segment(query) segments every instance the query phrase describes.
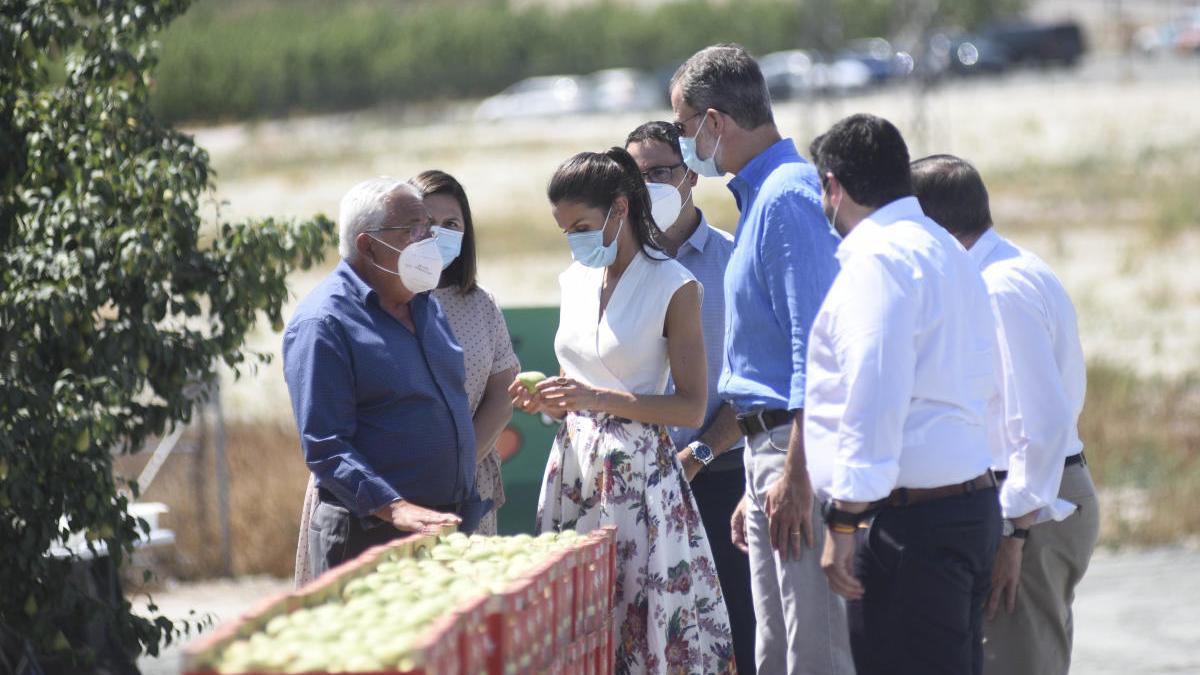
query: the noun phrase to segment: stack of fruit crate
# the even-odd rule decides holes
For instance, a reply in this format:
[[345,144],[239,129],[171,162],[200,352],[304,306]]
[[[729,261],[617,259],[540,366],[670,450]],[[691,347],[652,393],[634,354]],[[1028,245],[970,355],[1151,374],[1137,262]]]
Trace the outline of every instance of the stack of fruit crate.
[[301,590],[277,596],[189,647],[185,655],[188,675],[219,673],[401,673],[409,675],[456,675],[559,673],[566,675],[599,675],[613,672],[612,602],[615,573],[615,530],[607,528],[585,535],[570,533],[507,537],[469,537],[448,530],[438,535],[413,536],[371,549],[357,559],[326,574]]

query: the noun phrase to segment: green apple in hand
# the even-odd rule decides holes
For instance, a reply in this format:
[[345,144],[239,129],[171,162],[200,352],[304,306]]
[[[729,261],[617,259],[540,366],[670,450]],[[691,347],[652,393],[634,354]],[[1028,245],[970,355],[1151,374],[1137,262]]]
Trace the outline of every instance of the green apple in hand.
[[530,394],[534,394],[536,385],[547,377],[543,372],[537,371],[527,371],[519,373],[516,377],[518,381],[522,383]]

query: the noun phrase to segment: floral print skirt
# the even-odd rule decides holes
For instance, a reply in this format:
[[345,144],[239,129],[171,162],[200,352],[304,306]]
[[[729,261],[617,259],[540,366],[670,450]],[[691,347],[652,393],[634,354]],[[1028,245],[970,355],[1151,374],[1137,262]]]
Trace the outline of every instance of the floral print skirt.
[[539,532],[574,529],[583,533],[613,524],[617,531],[617,572],[614,605],[617,673],[717,674],[734,672],[733,650],[728,616],[706,534],[672,442],[663,428],[602,414],[568,413],[551,450],[539,499],[537,526]]

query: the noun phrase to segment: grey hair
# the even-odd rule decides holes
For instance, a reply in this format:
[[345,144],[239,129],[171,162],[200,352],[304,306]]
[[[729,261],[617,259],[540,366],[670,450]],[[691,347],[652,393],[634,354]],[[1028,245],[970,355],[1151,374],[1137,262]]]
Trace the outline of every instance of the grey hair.
[[355,242],[359,234],[371,230],[384,227],[392,213],[392,202],[394,194],[399,191],[407,191],[420,201],[422,195],[415,187],[396,178],[381,176],[358,183],[341,198],[338,221],[339,233],[339,255],[343,260],[352,261],[357,257]]
[[696,53],[680,66],[671,79],[670,90],[679,87],[684,103],[697,112],[715,109],[727,114],[743,129],[752,130],[774,122],[769,92],[759,66],[746,49],[739,44],[725,43],[707,47]]

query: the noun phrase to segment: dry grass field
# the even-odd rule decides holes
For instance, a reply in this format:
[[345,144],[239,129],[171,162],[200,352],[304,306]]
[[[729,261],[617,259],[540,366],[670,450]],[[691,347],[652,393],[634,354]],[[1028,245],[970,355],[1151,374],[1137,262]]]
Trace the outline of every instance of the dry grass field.
[[[781,129],[801,145],[846,113],[866,111],[888,116],[906,133],[914,156],[948,151],[976,161],[990,185],[997,228],[1045,258],[1063,278],[1079,309],[1084,346],[1093,367],[1082,431],[1107,507],[1103,533],[1107,544],[1164,542],[1200,533],[1200,511],[1190,496],[1200,489],[1200,276],[1193,261],[1200,259],[1200,158],[1194,150],[1200,138],[1200,62],[1126,62],[1102,59],[1074,72],[1033,73],[953,83],[919,98],[911,89],[896,89],[848,99],[778,105],[776,112]],[[557,276],[570,256],[550,217],[543,189],[556,164],[577,151],[620,144],[627,132],[651,116],[594,116],[539,122],[475,124],[466,106],[435,110],[389,110],[192,130],[198,142],[209,150],[216,168],[221,218],[236,219],[258,215],[335,215],[340,194],[360,179],[381,173],[404,177],[435,166],[457,175],[470,193],[481,244],[481,280],[506,306],[557,305]],[[235,573],[290,574],[304,474],[278,359],[224,386],[232,482]],[[146,498],[169,502],[173,511],[165,520],[180,535],[175,573],[187,577],[211,575],[218,560],[213,540],[216,512],[211,479],[202,479],[197,457],[181,453],[170,460]],[[721,180],[703,180],[696,200],[714,222],[729,230],[736,224],[736,209]],[[281,336],[264,326],[250,346],[266,353],[277,353]],[[322,272],[294,276],[291,289],[298,300],[321,277]],[[132,457],[125,470],[144,460]]]

